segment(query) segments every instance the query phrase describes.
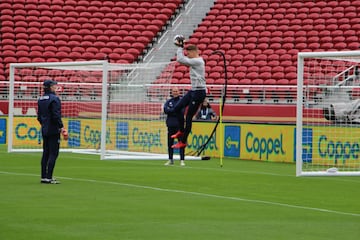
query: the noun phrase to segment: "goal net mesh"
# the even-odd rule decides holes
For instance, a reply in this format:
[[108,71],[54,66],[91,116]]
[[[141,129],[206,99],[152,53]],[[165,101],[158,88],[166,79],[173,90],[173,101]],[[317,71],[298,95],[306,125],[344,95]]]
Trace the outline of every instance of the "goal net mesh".
[[[37,99],[42,93],[44,80],[51,79],[58,82],[58,89],[57,93],[62,102],[62,115],[64,124],[69,133],[68,141],[61,141],[61,151],[71,151],[87,153],[101,154],[101,159],[167,159],[167,129],[165,124],[162,106],[170,94],[172,75],[176,62],[137,64],[111,64],[104,61],[90,61],[85,62],[31,63],[21,63],[11,64],[10,69],[8,147],[8,151],[42,151],[40,126],[36,119],[37,105]],[[185,91],[183,84],[181,90]]]
[[297,114],[297,136],[296,140],[297,144],[297,176],[311,175],[309,176],[323,175],[360,175],[360,83],[360,52],[319,52],[317,53],[299,53],[298,60],[298,91]]

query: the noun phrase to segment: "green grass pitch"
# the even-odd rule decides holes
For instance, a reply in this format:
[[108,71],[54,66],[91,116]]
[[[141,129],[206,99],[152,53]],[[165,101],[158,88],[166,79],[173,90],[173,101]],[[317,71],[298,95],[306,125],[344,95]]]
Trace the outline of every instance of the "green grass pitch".
[[0,146],[0,240],[22,239],[51,240],[81,239],[92,240],[138,239],[207,240],[211,239],[274,240],[327,240],[331,239],[354,240],[360,238],[360,177],[295,177],[295,164],[287,164],[224,159],[224,165],[220,168],[218,158],[207,161],[188,161],[186,167],[180,167],[178,160],[175,166],[167,167],[163,165],[164,161],[101,161],[98,156],[66,153],[60,153],[55,170],[55,176],[61,181],[61,185],[48,185],[40,184],[40,153],[7,153],[5,146]]

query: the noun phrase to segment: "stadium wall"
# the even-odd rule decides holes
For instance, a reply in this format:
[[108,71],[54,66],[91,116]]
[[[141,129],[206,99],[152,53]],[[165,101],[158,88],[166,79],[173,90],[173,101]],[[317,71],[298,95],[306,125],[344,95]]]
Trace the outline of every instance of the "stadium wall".
[[[286,123],[296,123],[296,105],[268,104],[226,104],[223,115],[224,121],[233,122],[252,122],[275,123],[279,122]],[[64,112],[70,112],[65,110],[71,106],[72,116],[67,117],[89,116],[98,117],[100,113],[100,103],[98,107],[94,106],[98,103],[90,102],[76,102],[77,109],[74,109],[74,104],[67,102],[63,102],[62,105]],[[31,115],[36,111],[37,105],[36,101],[15,101],[14,105],[16,112],[25,115]],[[145,115],[154,114],[154,109],[158,109],[158,116],[162,116],[162,103],[149,103],[145,104],[133,104],[134,108],[139,109],[140,106]],[[8,115],[8,101],[0,101],[0,115]],[[131,114],[127,112],[120,112],[114,109],[119,109],[117,106],[121,104],[111,103],[109,111],[110,114]],[[215,112],[219,115],[219,105],[215,103],[210,103]],[[323,110],[317,109],[310,109],[306,111],[313,111],[313,116],[320,115],[318,112]],[[80,109],[90,109],[94,112],[80,112]],[[90,104],[92,108],[86,108]],[[123,109],[132,109],[128,107]],[[130,106],[127,102],[126,106]]]
[[[223,124],[223,137],[218,130],[205,149],[203,155],[219,157],[221,147],[223,147],[224,156],[244,160],[268,161],[273,162],[295,163],[296,155],[296,124],[274,123],[232,123],[228,122]],[[141,122],[146,120],[117,119],[111,122],[108,126],[106,137],[106,141],[110,148],[125,151],[138,151],[158,153],[167,153],[167,135],[165,123],[157,124],[157,128],[149,127]],[[325,135],[319,136],[311,134],[329,126],[309,125],[304,131],[307,139],[304,143],[303,154],[307,154],[307,161],[334,162],[345,165],[359,158],[359,146],[357,142],[342,142],[341,138]],[[69,141],[61,141],[61,147],[88,149],[97,149],[100,143],[101,129],[100,119],[78,118],[64,118],[64,123],[69,133]],[[41,138],[40,127],[35,116],[14,117],[14,130],[13,141],[15,146],[25,146],[41,150]],[[188,141],[187,153],[194,152],[207,141],[216,122],[194,122],[192,131],[189,136]],[[7,144],[7,117],[0,117],[0,144]],[[336,129],[340,136],[349,134],[354,128],[341,127]],[[121,125],[121,132],[117,126]]]
[[[225,156],[239,159],[295,163],[295,131],[296,105],[266,104],[227,104],[224,109],[224,136],[220,136],[219,130],[202,153],[214,157],[219,157],[221,145]],[[110,124],[107,135],[107,142],[111,144],[113,149],[166,153],[166,128],[162,113],[162,103],[148,103],[149,107],[144,105],[144,109],[154,108],[159,109],[158,115],[152,115],[151,121],[160,121],[162,128],[149,130],[145,128],[146,125],[138,121],[149,121],[145,115],[143,120],[129,117],[124,113],[126,117],[115,120]],[[69,131],[70,139],[66,142],[62,142],[62,147],[79,148],[98,148],[101,134],[100,127],[99,113],[84,113],[72,109],[74,115],[64,117],[64,122]],[[24,106],[15,101],[15,108],[18,115],[14,119],[14,143],[20,146],[29,145],[38,149],[41,142],[40,126],[36,120],[36,101],[27,102]],[[216,122],[194,121],[193,129],[189,137],[187,153],[196,151],[208,138]],[[6,144],[8,101],[0,101],[0,110],[4,115],[0,120],[0,144]],[[118,124],[126,125],[128,136],[123,136],[116,132]],[[213,108],[219,115],[219,104],[212,103]],[[321,109],[311,109],[307,111],[321,112]],[[63,108],[68,108],[67,103],[63,102]],[[78,104],[90,104],[85,102],[78,102]],[[77,126],[76,131],[70,126]],[[323,114],[312,114],[319,116]],[[125,140],[129,142],[119,142]],[[222,143],[220,139],[225,139]],[[122,114],[113,112],[115,114]]]
[[[226,157],[232,157],[243,159],[288,162],[293,162],[294,142],[294,125],[280,125],[258,124],[226,123],[224,126],[224,153]],[[110,124],[107,133],[107,141],[113,149],[124,150],[139,150],[147,152],[151,152],[166,153],[167,139],[165,122],[160,128],[149,130],[145,124],[140,123],[141,120],[125,120],[115,120]],[[101,124],[99,119],[64,118],[64,123],[69,133],[69,140],[61,143],[62,147],[81,148],[97,148],[100,143],[101,130],[100,129]],[[40,126],[35,117],[24,117],[14,117],[14,128],[15,132],[13,137],[14,145],[21,146],[26,145],[35,148],[40,148],[41,139]],[[190,133],[187,151],[189,152],[197,150],[208,138],[216,122],[194,122],[193,131]],[[218,130],[203,153],[214,157],[219,157],[221,142],[221,137]],[[0,120],[0,144],[6,144],[7,118],[3,117]],[[117,125],[127,126],[127,136],[117,132]]]
[[[219,157],[220,147],[223,146],[224,156],[239,159],[263,161],[295,163],[295,151],[296,142],[295,132],[295,124],[284,124],[280,123],[276,124],[252,123],[223,123],[224,136],[220,136],[220,131],[217,132],[204,150],[203,154],[214,157]],[[142,120],[131,120],[113,120],[107,131],[107,142],[114,149],[131,151],[138,150],[147,152],[166,153],[167,139],[165,122],[161,120],[162,124],[158,128],[149,130],[145,124],[138,122]],[[101,132],[99,119],[77,118],[65,118],[64,121],[69,133],[69,140],[60,142],[62,147],[79,148],[99,148]],[[22,146],[26,145],[35,148],[41,148],[41,143],[40,126],[35,117],[14,117],[14,131],[13,140],[15,145]],[[197,150],[208,138],[216,122],[194,122],[193,126],[193,130],[189,136],[188,141],[187,153]],[[0,144],[6,144],[7,117],[0,117]],[[325,142],[324,148],[322,152],[330,154]],[[120,123],[123,131],[119,133],[117,127]],[[124,135],[123,126],[127,126],[126,135]],[[316,149],[310,145],[308,149]]]

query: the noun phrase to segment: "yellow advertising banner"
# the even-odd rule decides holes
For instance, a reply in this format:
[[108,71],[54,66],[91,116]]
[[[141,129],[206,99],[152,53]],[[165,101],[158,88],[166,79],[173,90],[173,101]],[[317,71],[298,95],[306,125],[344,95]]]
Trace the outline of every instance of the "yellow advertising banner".
[[110,125],[111,130],[108,131],[115,133],[113,137],[110,138],[112,142],[111,142],[110,146],[112,149],[128,151],[137,151],[155,153],[167,153],[167,131],[165,123],[161,121],[152,121],[150,125],[148,121],[142,121],[126,120],[122,121],[112,121]]
[[[107,149],[115,150],[134,151],[139,151],[155,153],[167,153],[167,129],[164,121],[153,121],[150,125],[148,121],[120,120],[111,120],[107,122],[106,139]],[[63,119],[65,127],[68,129],[69,137],[68,141],[61,141],[61,147],[93,149],[99,149],[101,142],[101,121],[98,119]],[[14,147],[39,148],[42,140],[40,125],[35,117],[14,117],[14,123],[13,143]],[[188,138],[188,143],[187,152],[194,152],[207,141],[215,124],[214,122],[202,123],[198,123],[194,122],[193,129]],[[213,137],[205,148],[203,153],[212,156],[218,156],[220,143],[215,133]]]
[[[274,161],[283,162],[292,162],[294,158],[294,126],[273,125],[261,124],[224,124],[224,141],[224,156],[250,160]],[[111,150],[136,151],[156,153],[167,153],[167,129],[164,121],[152,121],[150,125],[148,121],[124,120],[111,120],[107,123],[106,136],[106,149]],[[69,133],[69,137],[68,141],[61,141],[61,147],[66,148],[99,149],[101,142],[101,121],[98,119],[64,119],[64,123]],[[194,122],[192,130],[188,137],[186,152],[188,154],[192,154],[198,150],[202,145],[209,141],[204,150],[201,155],[207,155],[213,157],[220,157],[220,151],[221,141],[218,130],[210,140],[208,140],[216,122]],[[14,117],[14,124],[13,143],[15,147],[37,148],[41,147],[41,135],[40,126],[35,117]]]
[[[295,134],[295,126],[291,125],[252,124],[232,123],[223,124],[223,136],[219,135],[219,128],[209,141],[210,134],[217,123],[213,122],[193,122],[193,128],[188,137],[186,153],[192,155],[202,146],[209,140],[201,155],[220,157],[220,146],[223,145],[224,157],[229,157],[246,160],[255,160],[279,162],[294,162],[296,157],[295,150],[296,139]],[[312,126],[303,129],[303,161],[314,164],[325,165],[329,164],[350,165],[360,159],[360,127],[346,127]],[[157,153],[167,153],[167,129],[164,121],[147,121],[118,119],[118,120],[108,120],[106,132],[106,149],[112,150],[135,151]],[[99,149],[101,142],[101,121],[97,119],[63,119],[69,134],[69,141],[61,141],[61,148],[84,149]],[[35,117],[14,117],[13,126],[14,131],[12,135],[14,148],[42,148],[42,139],[40,125]],[[6,118],[2,118],[0,122],[0,144],[6,144]]]
[[203,153],[202,151],[202,155],[205,155],[215,157],[219,157],[220,151],[220,139],[218,136],[219,131],[216,131],[213,136],[210,140],[209,139],[212,132],[215,126],[216,122],[193,122],[192,132],[189,135],[187,141],[188,145],[186,149],[186,153],[191,153],[195,152],[202,146],[209,140],[210,141],[208,143],[205,147]]
[[327,165],[334,165],[353,166],[355,162],[359,162],[360,152],[360,128],[356,127],[350,127],[346,128],[342,127],[332,127],[329,131],[329,127],[322,127],[314,126],[306,131],[311,132],[308,134],[312,143],[310,146],[312,147],[312,155],[310,155],[311,159],[306,159],[312,162],[312,164]]
[[279,162],[293,162],[294,150],[294,126],[286,126],[263,124],[241,124],[240,129],[240,158],[248,160],[257,160]]
[[13,136],[13,147],[37,148],[41,148],[42,140],[41,132],[41,128],[39,123],[35,117],[14,117],[13,126],[14,131]]

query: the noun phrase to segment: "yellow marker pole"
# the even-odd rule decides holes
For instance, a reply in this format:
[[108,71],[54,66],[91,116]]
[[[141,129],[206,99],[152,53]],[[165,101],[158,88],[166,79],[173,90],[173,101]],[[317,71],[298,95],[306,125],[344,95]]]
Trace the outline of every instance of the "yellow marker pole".
[[223,130],[222,113],[222,96],[220,99],[220,103],[219,120],[219,125],[220,129],[219,133],[220,145],[220,167],[223,167],[223,163],[224,147],[224,137]]

